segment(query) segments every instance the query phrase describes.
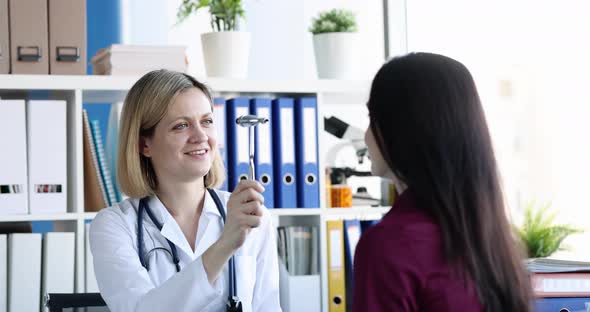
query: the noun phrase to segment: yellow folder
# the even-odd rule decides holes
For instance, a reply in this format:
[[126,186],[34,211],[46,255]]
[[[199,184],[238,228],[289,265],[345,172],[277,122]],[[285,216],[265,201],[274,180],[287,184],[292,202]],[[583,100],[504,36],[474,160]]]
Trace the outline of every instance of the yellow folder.
[[344,254],[343,229],[343,222],[340,220],[327,221],[328,266],[328,284],[329,306],[329,312],[346,312],[346,298],[345,277]]

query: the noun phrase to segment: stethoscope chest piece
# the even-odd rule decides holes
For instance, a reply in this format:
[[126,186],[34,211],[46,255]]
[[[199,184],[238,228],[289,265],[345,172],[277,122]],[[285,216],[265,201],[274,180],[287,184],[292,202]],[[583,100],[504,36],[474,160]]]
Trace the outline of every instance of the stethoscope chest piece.
[[229,312],[242,312],[242,305],[238,298],[234,296],[230,298],[227,304],[227,308],[226,311]]

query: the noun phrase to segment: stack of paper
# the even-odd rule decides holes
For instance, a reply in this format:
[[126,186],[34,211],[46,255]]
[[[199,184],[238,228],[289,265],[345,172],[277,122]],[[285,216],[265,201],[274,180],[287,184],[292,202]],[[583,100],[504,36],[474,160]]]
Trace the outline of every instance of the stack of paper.
[[555,259],[541,258],[527,260],[527,267],[530,272],[539,273],[549,273],[572,272],[590,272],[590,262],[575,261]]
[[95,56],[91,60],[94,75],[141,75],[153,70],[160,69],[167,69],[182,72],[187,72],[186,46],[158,46],[136,45],[127,45],[115,44],[107,48],[99,50]]

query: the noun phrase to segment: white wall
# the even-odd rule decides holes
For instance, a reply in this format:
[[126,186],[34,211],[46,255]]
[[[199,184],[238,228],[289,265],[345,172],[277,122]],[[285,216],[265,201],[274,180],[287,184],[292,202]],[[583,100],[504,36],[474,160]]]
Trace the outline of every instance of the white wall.
[[[381,0],[370,0],[366,1],[350,0],[243,0],[247,18],[240,27],[252,33],[252,46],[250,55],[249,78],[265,80],[270,79],[317,79],[312,41],[312,36],[308,31],[312,17],[317,16],[320,11],[336,8],[346,8],[356,13],[361,42],[358,47],[361,57],[358,61],[362,63],[360,80],[371,80],[384,61],[383,14]],[[171,44],[188,46],[189,72],[199,77],[205,77],[205,72],[199,34],[211,31],[208,11],[204,10],[189,18],[182,24],[176,25],[176,11],[181,1],[143,0],[123,0],[125,21],[124,26],[124,42],[131,44]],[[320,111],[320,123],[324,115],[334,115],[364,130],[368,123],[368,119],[365,105],[367,98],[364,94],[353,97],[332,95],[323,99],[325,104]],[[373,196],[380,197],[378,178],[352,178],[350,182],[354,189],[359,186],[367,186]],[[351,148],[340,152],[337,165],[356,167],[355,151]],[[342,142],[323,132],[321,144],[324,148]],[[368,162],[358,170],[371,170]]]
[[[337,7],[351,9],[356,13],[361,37],[360,52],[362,65],[361,79],[370,79],[382,63],[384,58],[382,0],[357,1],[353,0],[249,0],[243,1],[246,12],[246,19],[241,28],[252,32],[252,44],[250,63],[249,78],[258,79],[316,79],[315,64],[311,35],[307,30],[311,22],[311,18],[317,15],[320,11]],[[174,26],[176,22],[176,11],[181,1],[143,0],[123,0],[125,21],[124,26],[124,42],[132,44],[174,44],[187,45],[190,64],[189,71],[198,76],[205,76],[200,41],[200,34],[211,30],[207,9],[188,19],[183,24]]]

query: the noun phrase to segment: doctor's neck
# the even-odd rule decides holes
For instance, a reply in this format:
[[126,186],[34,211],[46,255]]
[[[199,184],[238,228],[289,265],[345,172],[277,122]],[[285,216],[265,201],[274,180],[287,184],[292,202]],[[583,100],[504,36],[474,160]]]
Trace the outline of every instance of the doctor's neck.
[[158,197],[163,204],[172,216],[176,218],[187,218],[192,219],[196,214],[200,214],[205,196],[205,188],[203,178],[188,182],[172,181],[159,184],[156,192]]

